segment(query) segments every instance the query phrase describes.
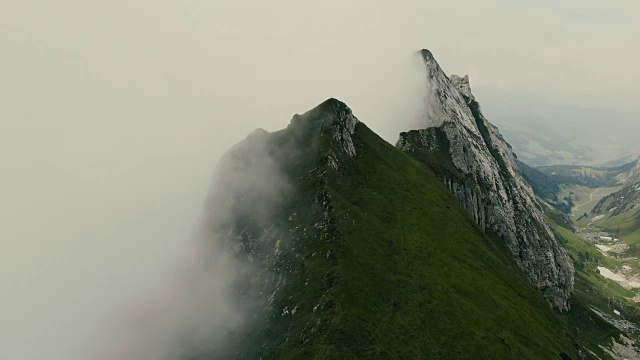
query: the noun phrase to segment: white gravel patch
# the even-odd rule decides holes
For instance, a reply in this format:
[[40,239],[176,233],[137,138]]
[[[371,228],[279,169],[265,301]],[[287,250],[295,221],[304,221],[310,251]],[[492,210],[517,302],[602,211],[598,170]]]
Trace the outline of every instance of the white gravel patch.
[[598,269],[601,275],[608,279],[615,281],[623,287],[627,289],[640,288],[640,282],[635,279],[629,279],[625,276],[621,274],[618,274],[604,267],[599,266]]

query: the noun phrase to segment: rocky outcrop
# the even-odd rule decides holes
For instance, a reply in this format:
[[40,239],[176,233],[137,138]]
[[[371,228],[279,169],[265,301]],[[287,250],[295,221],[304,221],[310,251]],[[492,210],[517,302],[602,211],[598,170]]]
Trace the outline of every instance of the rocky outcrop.
[[[301,115],[294,115],[286,129],[274,132],[257,129],[227,152],[219,162],[205,204],[200,226],[201,237],[215,249],[215,254],[207,254],[207,261],[228,263],[230,278],[228,286],[241,321],[229,325],[223,346],[216,350],[212,358],[260,358],[254,354],[276,350],[264,345],[273,333],[273,328],[280,329],[279,324],[304,311],[293,302],[291,288],[305,289],[309,282],[322,283],[326,275],[322,269],[310,274],[306,267],[331,270],[334,259],[329,256],[315,256],[319,249],[335,238],[335,220],[332,200],[327,185],[327,173],[346,166],[347,161],[356,161],[356,148],[353,138],[359,123],[349,107],[336,99],[330,99]],[[324,291],[319,294],[310,292],[319,305],[312,310],[316,320],[330,318],[330,312],[323,307],[329,289],[315,287],[313,291]]]
[[537,288],[555,309],[565,311],[569,309],[569,299],[573,290],[574,268],[570,259],[545,222],[532,190],[520,173],[514,154],[497,129],[483,116],[479,104],[471,92],[468,77],[447,76],[428,50],[421,51],[426,67],[428,89],[425,101],[425,125],[423,129],[402,133],[396,146],[433,169],[443,183],[483,229],[498,236],[504,240],[519,267],[532,285]]
[[311,119],[306,121],[315,124],[315,130],[320,132],[335,142],[336,148],[340,149],[350,157],[356,156],[356,149],[352,139],[356,126],[359,122],[347,105],[336,99],[330,98],[312,110],[302,115],[295,115],[289,127],[296,127],[305,119]]

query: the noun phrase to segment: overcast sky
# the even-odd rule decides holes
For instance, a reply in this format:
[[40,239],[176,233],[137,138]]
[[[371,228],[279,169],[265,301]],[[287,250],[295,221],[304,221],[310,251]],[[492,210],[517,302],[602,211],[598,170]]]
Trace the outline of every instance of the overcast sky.
[[96,359],[117,322],[164,285],[191,250],[184,241],[198,216],[215,164],[223,152],[258,126],[272,131],[285,127],[294,113],[302,113],[331,96],[345,101],[359,118],[391,142],[417,116],[422,83],[414,54],[421,48],[430,48],[447,73],[469,74],[476,98],[482,103],[486,116],[497,124],[545,119],[565,128],[580,127],[583,134],[597,136],[615,130],[626,135],[623,141],[634,142],[639,131],[640,95],[639,1],[635,0],[581,1],[359,1],[120,0],[104,1],[74,0],[43,1],[0,0],[0,343],[0,359]]

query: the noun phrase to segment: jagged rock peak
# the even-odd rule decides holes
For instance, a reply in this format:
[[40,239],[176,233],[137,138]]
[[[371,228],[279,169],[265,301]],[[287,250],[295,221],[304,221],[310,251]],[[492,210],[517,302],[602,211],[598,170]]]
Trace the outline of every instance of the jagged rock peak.
[[430,50],[425,49],[421,49],[420,53],[428,69],[434,72],[441,71],[442,71],[438,63],[433,55]]
[[359,120],[354,116],[352,110],[343,102],[334,98],[330,98],[313,109],[302,115],[295,114],[290,125],[294,127],[301,123],[306,124],[303,126],[310,126],[315,127],[320,130],[320,134],[324,136],[328,135],[334,139],[346,154],[352,157],[356,155],[356,150],[351,137],[354,133]]
[[457,75],[451,75],[450,78],[451,81],[458,90],[459,91],[465,96],[470,99],[475,100],[470,88],[469,79],[468,75],[461,77]]
[[420,52],[427,71],[427,77],[432,88],[439,88],[438,84],[439,85],[443,85],[443,83],[449,83],[449,79],[433,55],[430,51],[426,49],[422,49]]
[[341,123],[352,130],[359,121],[353,114],[351,109],[343,102],[334,98],[329,98],[311,110],[301,115],[297,114],[292,118],[292,123],[300,119],[304,118],[311,122],[321,126],[330,125],[336,123]]
[[429,50],[423,49],[421,53],[425,65],[427,90],[424,101],[426,105],[424,116],[425,124],[424,128],[439,127],[446,122],[451,122],[460,124],[469,132],[479,137],[480,133],[475,122],[473,115],[466,102],[465,98],[454,84],[445,73],[435,59]]
[[258,138],[266,136],[270,134],[269,132],[261,128],[258,128],[256,129],[247,135],[247,139]]
[[498,131],[483,115],[479,104],[471,92],[468,76],[462,77],[454,75],[448,78],[429,50],[422,50],[421,54],[426,67],[427,91],[425,97],[425,123],[422,129],[401,134],[396,146],[433,169],[436,174],[458,201],[469,213],[478,225],[502,238],[512,253],[516,262],[531,284],[538,289],[554,308],[564,312],[569,309],[569,300],[573,287],[574,268],[570,259],[546,223],[531,188],[521,175],[511,148]]
[[352,113],[351,109],[343,102],[337,99],[333,98],[329,98],[316,107],[316,109],[324,109],[325,111],[342,112],[340,111],[346,112],[350,114]]

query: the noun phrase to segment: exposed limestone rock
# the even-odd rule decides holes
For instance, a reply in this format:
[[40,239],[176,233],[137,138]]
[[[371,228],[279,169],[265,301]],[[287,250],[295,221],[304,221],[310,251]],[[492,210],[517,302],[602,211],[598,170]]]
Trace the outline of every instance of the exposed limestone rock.
[[352,138],[359,120],[353,114],[351,109],[344,103],[334,98],[330,98],[315,108],[304,114],[294,116],[290,125],[295,127],[303,118],[311,119],[311,123],[318,122],[315,126],[317,131],[320,131],[323,135],[330,134],[333,140],[337,142],[337,148],[341,149],[352,158],[356,155],[356,150]]
[[570,259],[545,222],[532,190],[520,173],[514,154],[497,129],[481,113],[480,106],[471,92],[468,77],[447,77],[429,51],[424,49],[421,53],[427,68],[427,78],[429,89],[426,99],[427,114],[425,128],[401,134],[396,146],[431,167],[450,191],[483,229],[496,234],[504,240],[511,251],[518,265],[533,286],[537,288],[554,308],[564,312],[570,308],[569,301],[573,287],[574,268]]
[[351,136],[354,133],[356,124],[358,123],[358,119],[353,114],[350,108],[343,103],[335,99],[330,99],[323,105],[333,107],[333,114],[335,114],[335,119],[331,125],[333,128],[334,139],[338,141],[342,150],[351,157],[356,156],[356,150]]

